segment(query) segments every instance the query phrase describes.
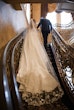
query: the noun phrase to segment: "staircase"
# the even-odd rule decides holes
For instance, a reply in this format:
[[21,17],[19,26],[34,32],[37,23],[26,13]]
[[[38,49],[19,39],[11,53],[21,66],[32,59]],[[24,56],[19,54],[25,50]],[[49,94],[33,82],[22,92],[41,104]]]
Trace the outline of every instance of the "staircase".
[[[26,31],[24,32],[22,32],[13,39],[10,41],[9,41],[4,50],[3,59],[3,82],[2,87],[3,85],[3,90],[2,92],[4,93],[2,93],[5,98],[4,100],[3,98],[3,100],[5,104],[6,105],[4,109],[2,108],[4,107],[0,108],[4,110],[36,110],[34,109],[39,110],[53,110],[55,107],[55,110],[73,110],[72,108],[70,109],[70,107],[68,105],[70,101],[69,101],[67,105],[66,101],[67,103],[66,99],[66,95],[61,98],[63,99],[61,99],[53,104],[53,105],[42,106],[38,107],[28,106],[26,102],[25,104],[25,101],[22,100],[21,95],[19,92],[18,87],[19,86],[17,82],[16,81],[16,76],[19,63],[20,53],[21,55],[21,50],[23,42],[24,36],[23,38],[23,33],[26,33]],[[52,50],[52,45],[50,44],[48,45],[46,50],[49,57],[51,61],[55,71],[57,77],[60,78],[57,75],[58,71],[54,57]],[[7,98],[6,91],[8,95],[8,96]]]

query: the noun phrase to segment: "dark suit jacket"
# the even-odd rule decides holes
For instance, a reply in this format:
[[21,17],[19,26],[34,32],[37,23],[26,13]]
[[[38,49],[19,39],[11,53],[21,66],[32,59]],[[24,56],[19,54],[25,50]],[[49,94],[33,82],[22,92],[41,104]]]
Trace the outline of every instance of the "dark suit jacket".
[[39,23],[37,27],[38,29],[39,25],[41,27],[41,31],[48,31],[48,32],[52,31],[52,26],[51,22],[47,19],[43,18],[41,18]]

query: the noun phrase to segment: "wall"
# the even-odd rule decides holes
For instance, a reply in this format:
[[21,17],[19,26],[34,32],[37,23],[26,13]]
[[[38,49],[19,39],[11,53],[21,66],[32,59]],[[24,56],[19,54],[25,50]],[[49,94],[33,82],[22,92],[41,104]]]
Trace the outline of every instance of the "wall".
[[32,6],[32,18],[35,19],[36,22],[38,23],[40,19],[41,15],[41,4],[39,3],[33,3]]
[[25,15],[24,17],[24,12],[22,10],[18,10],[18,11],[14,9],[13,8],[11,5],[5,3],[0,1],[0,50],[11,38],[15,37],[15,35],[23,29],[26,28],[27,25],[26,24]]

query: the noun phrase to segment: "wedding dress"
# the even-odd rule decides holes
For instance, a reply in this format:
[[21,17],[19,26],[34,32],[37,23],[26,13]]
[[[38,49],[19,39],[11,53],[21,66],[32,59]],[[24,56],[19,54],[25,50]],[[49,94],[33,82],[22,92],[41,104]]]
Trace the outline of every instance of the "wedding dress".
[[21,55],[20,59],[19,64],[18,72],[16,78],[17,82],[20,84],[19,88],[19,92],[20,91],[22,95],[22,99],[26,101],[29,105],[39,106],[44,104],[48,104],[52,103],[57,100],[61,97],[62,97],[63,93],[63,92],[57,79],[56,79],[54,74],[55,74],[54,70],[46,52],[41,40],[42,35],[40,31],[36,28],[33,21],[31,21],[31,23],[26,33],[25,38],[23,44]]

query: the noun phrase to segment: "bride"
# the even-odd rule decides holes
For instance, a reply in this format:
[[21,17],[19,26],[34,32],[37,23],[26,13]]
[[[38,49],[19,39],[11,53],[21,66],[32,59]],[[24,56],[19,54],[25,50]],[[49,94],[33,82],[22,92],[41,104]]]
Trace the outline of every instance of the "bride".
[[42,35],[40,31],[38,30],[37,29],[34,22],[33,21],[32,19],[31,22],[27,30],[24,41],[23,45],[20,59],[19,64],[18,72],[16,78],[17,82],[21,85],[19,87],[19,91],[20,91],[22,95],[22,99],[26,101],[29,104],[27,105],[39,106],[44,104],[48,104],[53,103],[53,102],[58,100],[61,96],[62,98],[63,92],[57,79],[55,76],[55,72],[50,61],[50,59],[49,59],[45,49],[41,40],[42,39]]

